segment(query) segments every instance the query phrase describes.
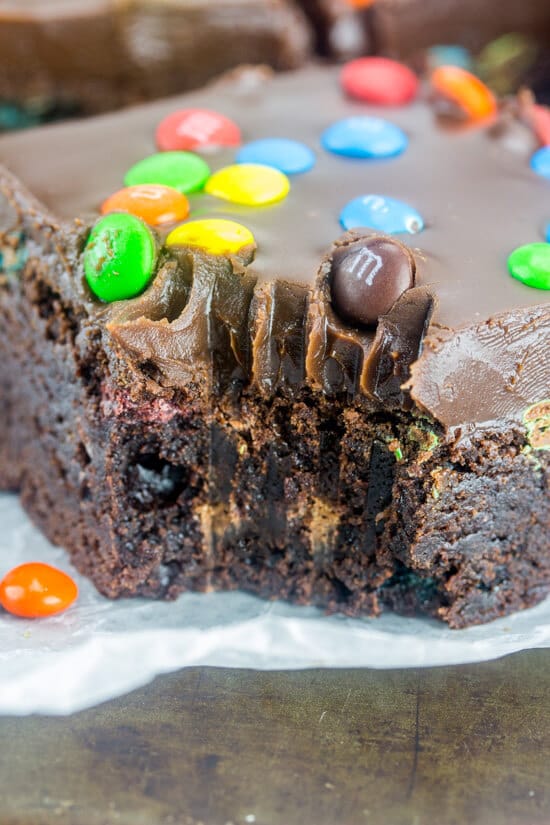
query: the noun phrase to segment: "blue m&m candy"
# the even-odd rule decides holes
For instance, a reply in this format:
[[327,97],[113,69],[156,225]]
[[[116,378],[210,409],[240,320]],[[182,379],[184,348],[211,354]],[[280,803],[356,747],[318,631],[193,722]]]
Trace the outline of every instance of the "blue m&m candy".
[[416,234],[424,229],[424,220],[417,210],[405,203],[393,198],[370,194],[356,198],[347,203],[340,214],[340,224],[347,230],[359,227],[368,227],[389,234],[396,234],[403,233]]
[[534,153],[534,154],[531,158],[530,166],[538,174],[550,180],[550,146],[544,146]]
[[380,159],[394,157],[400,154],[407,148],[408,139],[405,133],[398,127],[392,123],[381,118],[366,116],[353,116],[336,122],[326,129],[322,135],[321,140],[322,146],[330,152],[347,157]]
[[307,145],[294,140],[283,138],[268,138],[252,141],[241,148],[236,157],[236,163],[247,163],[260,164],[273,167],[287,175],[298,174],[308,171],[315,165],[315,156],[313,152]]
[[470,53],[465,47],[458,45],[437,45],[427,49],[427,61],[429,69],[434,69],[442,65],[449,65],[458,66],[468,71],[472,71],[472,58]]

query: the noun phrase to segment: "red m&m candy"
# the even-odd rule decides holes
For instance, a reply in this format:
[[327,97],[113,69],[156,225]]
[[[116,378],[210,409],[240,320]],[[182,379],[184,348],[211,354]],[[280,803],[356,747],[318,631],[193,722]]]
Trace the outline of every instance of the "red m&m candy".
[[531,119],[532,127],[537,138],[543,146],[550,146],[550,110],[548,107],[538,104],[534,104],[531,113]]
[[535,97],[531,91],[527,89],[521,89],[517,96],[517,102],[519,110],[519,114],[523,122],[531,129],[541,146],[550,146],[550,107],[537,103]]
[[406,66],[396,61],[382,57],[367,57],[354,60],[346,64],[341,73],[341,84],[345,92],[352,98],[370,103],[390,106],[407,104],[414,98],[417,92],[419,83],[415,74]]
[[185,220],[189,213],[189,203],[187,197],[174,188],[158,184],[138,184],[120,189],[104,201],[101,207],[102,214],[107,214],[113,212],[127,212],[136,216],[153,226],[165,223],[175,223]]
[[235,146],[240,144],[241,140],[240,128],[231,120],[218,112],[205,109],[186,109],[176,111],[163,119],[157,128],[156,135],[157,146],[162,151],[171,151],[176,150],[193,151],[210,147],[221,146]]

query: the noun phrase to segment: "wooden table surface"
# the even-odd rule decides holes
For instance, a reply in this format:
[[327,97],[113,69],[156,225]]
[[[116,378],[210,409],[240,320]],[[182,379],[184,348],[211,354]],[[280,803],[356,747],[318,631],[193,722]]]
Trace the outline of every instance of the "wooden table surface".
[[424,670],[375,671],[357,670],[260,673],[240,670],[190,669],[158,679],[153,685],[102,706],[67,718],[0,718],[0,825],[293,825],[537,825],[550,823],[550,651],[532,651],[487,664]]

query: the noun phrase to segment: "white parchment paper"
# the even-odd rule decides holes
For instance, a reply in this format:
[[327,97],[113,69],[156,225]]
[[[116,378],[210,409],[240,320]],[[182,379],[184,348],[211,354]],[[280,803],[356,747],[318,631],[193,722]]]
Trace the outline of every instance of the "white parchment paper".
[[0,578],[13,567],[27,561],[46,561],[71,573],[80,584],[79,602],[63,615],[44,620],[21,620],[0,611],[0,714],[67,714],[115,697],[149,682],[156,675],[186,666],[203,665],[265,669],[294,669],[314,667],[362,667],[385,668],[429,666],[482,661],[527,648],[550,646],[550,600],[535,608],[483,626],[455,632],[435,621],[386,615],[378,619],[360,620],[326,616],[312,608],[293,607],[283,603],[267,603],[245,594],[186,594],[171,604],[132,599],[112,602],[98,595],[91,584],[72,570],[63,551],[50,545],[29,522],[14,496],[0,495]]

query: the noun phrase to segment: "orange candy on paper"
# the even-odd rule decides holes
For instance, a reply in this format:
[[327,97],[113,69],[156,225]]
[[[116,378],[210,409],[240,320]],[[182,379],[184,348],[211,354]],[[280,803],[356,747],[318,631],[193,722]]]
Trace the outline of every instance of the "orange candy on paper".
[[78,595],[78,589],[76,583],[65,572],[46,564],[37,562],[20,565],[9,572],[0,583],[0,605],[8,612],[14,615],[25,618],[37,618],[51,616],[65,611],[76,599]]
[[483,120],[493,117],[497,111],[497,103],[495,97],[489,88],[477,77],[459,66],[445,65],[435,69],[431,76],[431,83],[436,92],[443,97],[447,98],[460,107],[471,120]]
[[185,220],[189,213],[189,203],[187,197],[175,189],[168,186],[157,184],[138,184],[120,189],[103,202],[100,213],[105,214],[118,211],[133,214],[152,226],[166,223],[175,223]]

